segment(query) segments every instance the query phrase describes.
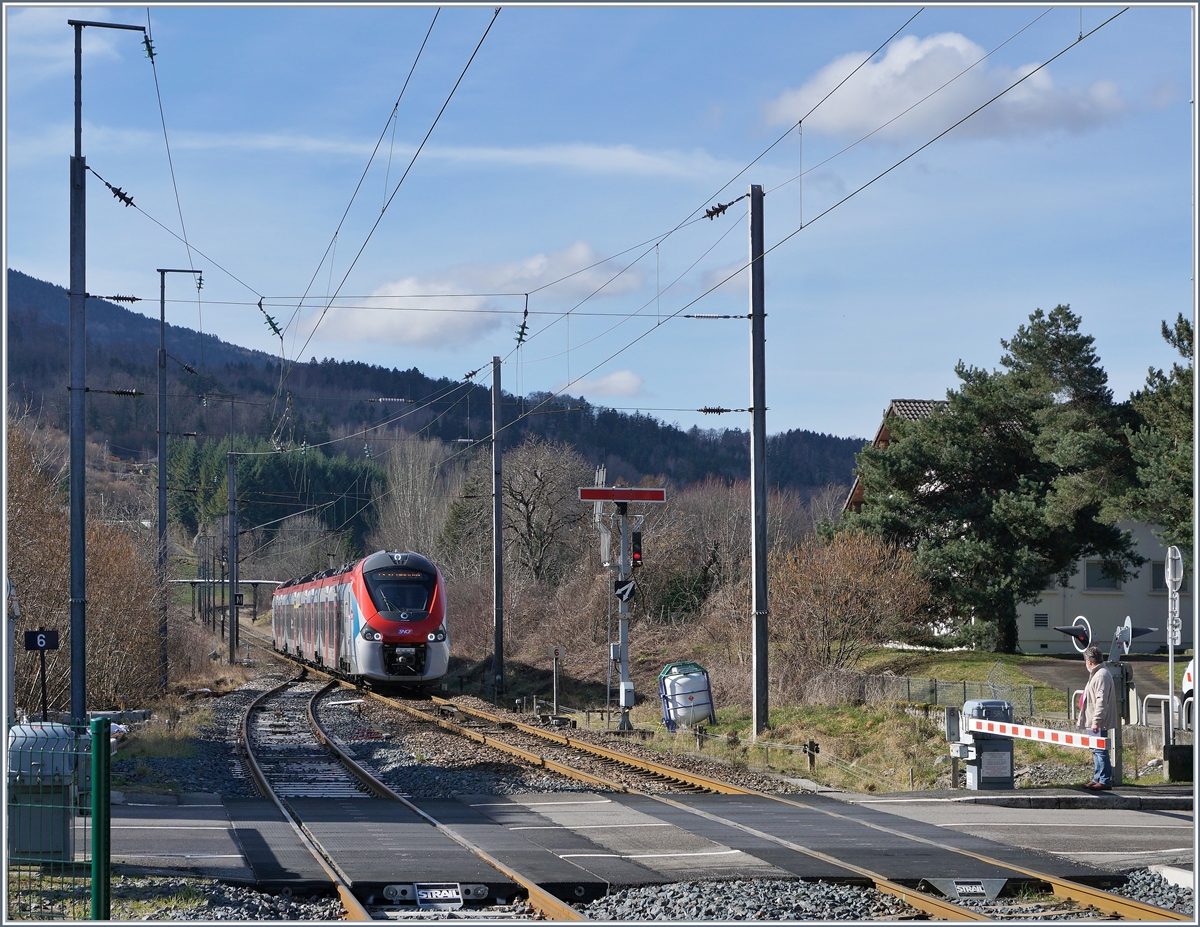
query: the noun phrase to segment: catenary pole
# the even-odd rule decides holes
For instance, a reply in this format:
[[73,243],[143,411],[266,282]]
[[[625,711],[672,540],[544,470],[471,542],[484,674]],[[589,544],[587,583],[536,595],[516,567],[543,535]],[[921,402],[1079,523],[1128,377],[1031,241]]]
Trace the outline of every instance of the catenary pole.
[[501,358],[495,355],[492,360],[492,460],[493,478],[492,485],[493,507],[494,621],[494,653],[492,670],[494,698],[498,701],[503,689],[503,633],[504,629],[503,614],[503,538],[502,501],[502,464],[500,444],[500,431],[502,427],[501,382]]
[[168,651],[168,604],[167,565],[168,561],[167,518],[167,436],[166,383],[167,355],[165,343],[165,282],[167,273],[200,273],[198,271],[164,268],[157,268],[160,278],[160,342],[158,356],[157,462],[158,478],[158,554],[157,563],[162,600],[159,618],[159,690],[165,693],[168,683],[169,658]]
[[86,719],[86,698],[85,465],[85,416],[86,260],[86,163],[81,151],[82,67],[82,23],[73,23],[75,64],[74,151],[70,167],[70,285],[69,308],[70,394],[70,453],[69,484],[71,679],[70,706],[72,725],[82,728]]
[[232,448],[233,436],[231,428],[230,439],[230,450],[228,454],[228,517],[229,527],[228,550],[229,604],[229,661],[231,665],[235,663],[238,643],[238,608],[237,601],[238,579],[238,524],[236,489],[236,456]]
[[761,185],[750,185],[749,233],[751,270],[750,279],[751,367],[752,371],[751,490],[753,636],[752,641],[753,680],[752,685],[753,715],[753,731],[756,738],[769,727],[768,706],[768,648],[767,511],[765,457],[766,419],[765,380],[765,302],[763,214],[763,190]]
[[71,651],[70,710],[72,725],[78,728],[86,727],[86,522],[85,507],[86,425],[85,421],[86,273],[86,161],[82,154],[82,31],[85,26],[145,32],[144,27],[111,23],[67,20],[74,30],[74,153],[70,160],[69,238],[70,290],[69,294],[70,418],[69,453],[69,524],[70,576],[69,580]]

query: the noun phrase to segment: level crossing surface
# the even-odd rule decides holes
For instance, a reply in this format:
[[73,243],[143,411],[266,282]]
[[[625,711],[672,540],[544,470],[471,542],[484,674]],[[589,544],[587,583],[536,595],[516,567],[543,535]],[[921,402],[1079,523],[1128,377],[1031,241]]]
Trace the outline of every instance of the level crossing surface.
[[1094,803],[1089,807],[1063,808],[1023,808],[931,800],[922,801],[903,796],[855,797],[854,802],[914,821],[1003,844],[1054,855],[1092,867],[1115,872],[1155,865],[1169,865],[1191,870],[1194,866],[1195,820],[1191,810],[1143,810],[1108,808]]
[[[560,897],[585,902],[622,887],[701,879],[799,878],[862,882],[857,866],[910,887],[932,878],[1022,879],[1009,865],[1103,888],[1114,883],[1111,868],[1080,854],[1064,854],[1051,835],[1059,829],[1042,826],[1040,840],[1012,840],[1016,829],[996,826],[1019,809],[913,803],[882,808],[819,796],[797,796],[785,802],[756,795],[673,794],[668,797],[618,793],[562,792],[503,796],[480,795],[418,800],[414,803],[511,869],[525,874]],[[213,802],[142,807],[136,802],[114,807],[113,855],[116,862],[156,869],[187,870],[233,882],[253,882],[269,890],[312,891],[329,883],[281,816],[265,800],[216,798]],[[383,800],[295,798],[289,801],[307,832],[329,851],[359,897],[377,894],[388,884],[453,881],[486,885],[492,898],[513,897],[518,885],[401,805]],[[1162,817],[1163,824],[1187,825],[1190,815]],[[1030,825],[1049,811],[1024,809]]]

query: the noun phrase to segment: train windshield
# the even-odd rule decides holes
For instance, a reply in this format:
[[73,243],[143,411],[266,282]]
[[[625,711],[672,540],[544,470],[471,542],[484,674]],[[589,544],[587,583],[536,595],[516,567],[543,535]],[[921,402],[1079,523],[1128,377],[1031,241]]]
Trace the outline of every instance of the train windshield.
[[363,574],[372,600],[382,617],[394,620],[419,620],[426,617],[429,601],[437,584],[434,576],[416,571],[399,569],[382,569]]

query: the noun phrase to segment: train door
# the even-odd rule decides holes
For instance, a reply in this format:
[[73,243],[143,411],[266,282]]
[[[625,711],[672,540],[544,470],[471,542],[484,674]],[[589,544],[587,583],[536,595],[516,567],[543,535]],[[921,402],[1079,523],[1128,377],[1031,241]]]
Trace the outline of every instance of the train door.
[[333,656],[329,651],[329,634],[334,622],[334,617],[337,613],[337,606],[330,600],[337,588],[333,586],[326,586],[324,607],[325,617],[324,627],[320,630],[320,665],[325,666],[332,665]]
[[341,629],[343,622],[343,613],[344,585],[334,586],[334,594],[331,606],[332,610],[330,649],[332,665],[341,670]]
[[355,669],[354,650],[354,625],[353,596],[351,583],[342,587],[342,618],[339,624],[340,639],[339,644],[340,661],[344,671],[352,673]]
[[301,656],[306,660],[310,658],[309,639],[309,627],[311,607],[311,603],[307,601],[302,603],[300,611],[301,618],[300,627],[300,636],[299,651]]
[[310,600],[307,604],[306,609],[305,655],[308,660],[313,660],[315,655],[313,625],[314,627],[314,619],[315,603],[312,601],[310,593]]

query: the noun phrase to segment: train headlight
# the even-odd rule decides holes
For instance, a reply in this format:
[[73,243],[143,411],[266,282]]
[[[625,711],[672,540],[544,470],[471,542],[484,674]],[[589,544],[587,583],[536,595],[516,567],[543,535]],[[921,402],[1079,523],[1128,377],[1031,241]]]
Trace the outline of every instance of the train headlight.
[[428,641],[432,642],[436,640],[437,635],[433,632],[429,632],[427,636]]
[[383,637],[381,633],[373,629],[369,626],[364,626],[361,635],[364,640],[377,642],[382,641]]
[[446,640],[446,630],[444,626],[440,626],[437,631],[430,635],[430,639],[440,642]]

